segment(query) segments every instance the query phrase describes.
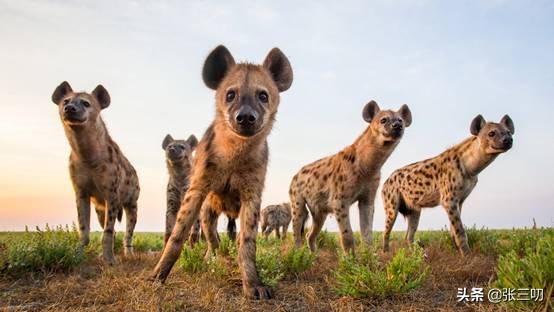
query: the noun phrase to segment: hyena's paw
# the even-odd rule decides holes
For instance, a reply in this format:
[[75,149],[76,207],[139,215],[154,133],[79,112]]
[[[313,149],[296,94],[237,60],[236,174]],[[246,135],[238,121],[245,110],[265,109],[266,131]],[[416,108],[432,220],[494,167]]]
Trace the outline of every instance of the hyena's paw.
[[117,262],[114,256],[112,255],[104,254],[103,257],[105,263],[111,266],[117,265],[116,264]]
[[257,300],[265,300],[272,299],[274,296],[273,291],[270,287],[262,285],[259,285],[255,286],[244,286],[243,289],[244,294],[248,299]]

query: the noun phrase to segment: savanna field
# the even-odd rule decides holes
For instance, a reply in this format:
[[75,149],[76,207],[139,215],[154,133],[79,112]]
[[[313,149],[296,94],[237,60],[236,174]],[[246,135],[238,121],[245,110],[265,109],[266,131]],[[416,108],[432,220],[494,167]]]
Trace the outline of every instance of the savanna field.
[[[70,228],[46,228],[37,231],[0,233],[0,309],[8,311],[285,311],[553,311],[552,292],[554,286],[554,228],[495,230],[469,228],[468,237],[472,252],[466,259],[459,256],[447,231],[421,231],[416,234],[417,245],[407,246],[403,241],[403,233],[394,231],[391,252],[385,255],[380,247],[381,233],[374,234],[374,249],[358,245],[355,257],[343,255],[336,233],[322,232],[318,238],[318,252],[312,255],[306,248],[294,250],[290,232],[285,241],[258,236],[257,261],[258,270],[264,282],[274,287],[276,298],[268,301],[251,301],[243,298],[240,275],[236,260],[237,245],[222,234],[218,255],[205,260],[206,243],[201,243],[192,248],[186,246],[166,283],[162,285],[148,282],[146,278],[158,259],[163,243],[162,233],[136,233],[134,239],[135,255],[125,257],[122,252],[122,233],[117,234],[116,249],[118,263],[113,267],[105,265],[101,259],[100,233],[93,233],[89,247],[82,251],[79,247],[78,233]],[[491,288],[545,288],[543,302],[523,301],[495,304],[487,302],[486,291]],[[463,288],[477,287],[486,289],[484,303],[458,302],[457,290]]]

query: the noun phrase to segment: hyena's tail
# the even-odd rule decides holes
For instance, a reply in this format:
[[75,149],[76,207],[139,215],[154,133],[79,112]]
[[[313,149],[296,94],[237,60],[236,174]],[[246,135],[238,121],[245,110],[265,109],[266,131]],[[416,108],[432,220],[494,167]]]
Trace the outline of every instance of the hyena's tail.
[[232,240],[235,240],[236,238],[236,220],[233,218],[228,217],[228,221],[227,228],[228,237]]

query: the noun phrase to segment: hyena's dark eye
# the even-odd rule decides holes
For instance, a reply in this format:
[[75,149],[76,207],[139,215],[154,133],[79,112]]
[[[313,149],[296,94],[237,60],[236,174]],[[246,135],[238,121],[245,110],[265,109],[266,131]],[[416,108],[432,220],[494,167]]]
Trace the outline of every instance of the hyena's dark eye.
[[231,102],[235,99],[236,95],[235,91],[231,91],[233,90],[229,91],[228,91],[226,95],[226,102]]
[[262,91],[258,93],[258,99],[263,103],[267,103],[268,101],[268,94],[264,91]]
[[380,123],[383,124],[385,124],[388,120],[389,119],[385,117],[381,119],[380,118]]
[[494,137],[495,135],[495,131],[490,131],[488,134],[489,137]]
[[66,105],[69,103],[69,99],[64,99],[63,104]]
[[90,107],[90,103],[86,101],[82,101],[83,105],[86,107]]

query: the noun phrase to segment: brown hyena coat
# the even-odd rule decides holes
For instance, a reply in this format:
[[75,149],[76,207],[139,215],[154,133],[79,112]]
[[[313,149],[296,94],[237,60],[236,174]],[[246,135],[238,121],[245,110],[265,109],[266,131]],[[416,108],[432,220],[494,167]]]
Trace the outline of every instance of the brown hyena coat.
[[110,264],[115,263],[114,252],[114,229],[116,218],[121,221],[123,210],[126,214],[126,231],[124,241],[126,254],[132,252],[132,237],[137,219],[137,202],[139,195],[139,186],[137,174],[130,163],[110,136],[100,115],[101,110],[109,106],[111,97],[102,85],[98,85],[92,93],[74,92],[69,84],[64,81],[55,90],[52,96],[52,100],[59,108],[59,113],[71,150],[69,162],[70,175],[76,195],[76,200],[78,213],[79,231],[82,245],[87,245],[89,241],[90,225],[90,199],[94,204],[98,219],[104,231],[102,237],[103,257]]
[[405,128],[411,124],[412,117],[408,106],[404,105],[396,112],[390,110],[380,111],[376,102],[371,101],[363,108],[363,119],[370,124],[353,144],[345,148],[337,154],[324,158],[305,166],[293,177],[289,191],[293,217],[293,230],[296,247],[301,246],[304,227],[308,215],[307,204],[312,216],[312,226],[308,235],[308,245],[313,252],[316,248],[316,238],[322,227],[329,212],[335,215],[339,226],[342,247],[345,252],[353,252],[354,240],[349,218],[349,208],[354,202],[358,201],[361,231],[363,237],[367,244],[372,244],[372,227],[375,195],[380,179],[380,169],[401,139]]
[[[286,233],[288,229],[289,225],[291,221],[291,208],[289,203],[283,203],[276,205],[270,205],[263,209],[261,212],[260,224],[262,233],[267,237],[274,230],[277,238],[286,239]],[[280,232],[281,227],[282,231]]]
[[[175,140],[168,134],[164,139],[161,146],[165,150],[167,170],[168,168],[169,180],[167,186],[167,199],[166,222],[164,240],[164,244],[167,242],[175,223],[177,213],[186,192],[189,186],[189,180],[192,164],[193,152],[198,142],[197,138],[191,134],[187,140]],[[197,236],[196,231],[191,231],[190,241],[196,240]],[[198,221],[195,227],[199,229],[200,223]]]
[[386,219],[383,245],[386,252],[389,247],[389,236],[399,211],[407,218],[408,227],[406,237],[407,242],[413,243],[422,208],[433,207],[441,204],[448,214],[452,238],[463,255],[468,254],[469,248],[464,228],[460,217],[463,203],[477,183],[479,173],[485,168],[500,154],[511,148],[514,131],[514,124],[508,115],[504,116],[499,123],[486,122],[482,116],[478,115],[471,123],[470,130],[473,136],[435,157],[406,166],[393,172],[383,185],[382,193]]
[[271,50],[262,65],[243,63],[236,64],[230,52],[223,46],[219,46],[208,55],[203,68],[203,80],[208,87],[215,90],[216,108],[215,119],[199,143],[193,164],[189,187],[178,214],[175,226],[160,259],[151,276],[163,282],[180,254],[185,237],[202,210],[202,226],[209,244],[213,246],[217,244],[217,234],[215,224],[218,215],[222,212],[229,216],[240,217],[240,231],[238,241],[238,260],[243,282],[243,293],[250,298],[271,298],[271,292],[260,280],[255,266],[257,230],[261,199],[265,179],[268,157],[268,147],[266,139],[272,128],[279,103],[279,93],[288,89],[292,82],[292,69],[286,56],[277,48]]
[[[197,139],[193,134],[186,140],[175,140],[169,134],[163,139],[162,146],[166,155],[166,164],[168,169],[169,177],[167,188],[167,199],[166,222],[164,241],[164,246],[167,241],[175,224],[176,216],[185,194],[189,187],[189,177],[191,172],[193,156],[192,154],[198,143]],[[201,230],[200,219],[197,219],[192,228],[190,233],[189,242],[191,246],[195,243],[199,241],[202,236]],[[234,241],[236,234],[235,219],[229,218],[228,223],[228,235]]]

